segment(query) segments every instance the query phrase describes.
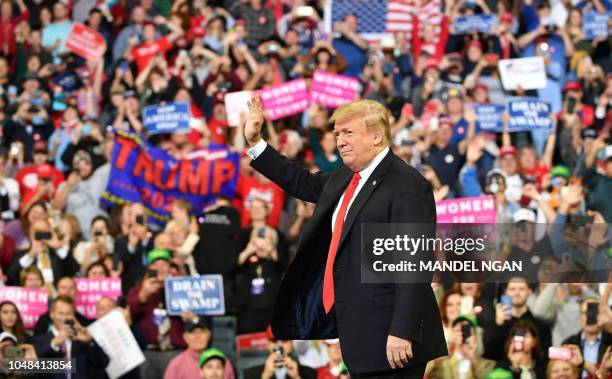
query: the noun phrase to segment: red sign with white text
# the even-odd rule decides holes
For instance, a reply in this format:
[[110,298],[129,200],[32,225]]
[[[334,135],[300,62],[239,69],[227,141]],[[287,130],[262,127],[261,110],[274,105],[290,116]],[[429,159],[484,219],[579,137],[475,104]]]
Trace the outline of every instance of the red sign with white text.
[[103,48],[104,38],[100,33],[93,29],[82,24],[74,22],[72,26],[71,32],[65,46],[75,54],[92,61],[99,61],[104,52]]

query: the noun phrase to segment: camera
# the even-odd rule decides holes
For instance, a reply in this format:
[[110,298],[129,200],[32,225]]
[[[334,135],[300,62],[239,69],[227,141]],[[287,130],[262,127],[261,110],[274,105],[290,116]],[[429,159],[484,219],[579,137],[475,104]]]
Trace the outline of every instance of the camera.
[[135,220],[136,224],[140,225],[144,225],[144,215],[140,214],[139,214],[135,216]]
[[5,346],[2,351],[4,359],[19,358],[24,358],[25,356],[25,351],[23,347],[17,346]]
[[149,269],[148,271],[147,269],[147,278],[157,278],[157,274],[158,274],[157,270],[153,269]]
[[51,240],[52,236],[52,233],[49,231],[36,231],[35,234],[34,238],[38,241]]
[[554,24],[549,24],[545,26],[545,29],[547,33],[552,34],[557,30],[557,26]]
[[220,82],[217,86],[221,92],[225,93],[228,92],[231,86],[231,84],[229,81],[223,80],[225,81]]

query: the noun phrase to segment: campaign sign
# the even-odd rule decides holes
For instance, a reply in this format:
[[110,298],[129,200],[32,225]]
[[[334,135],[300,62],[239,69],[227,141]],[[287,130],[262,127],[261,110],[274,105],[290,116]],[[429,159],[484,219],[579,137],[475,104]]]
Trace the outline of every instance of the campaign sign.
[[510,117],[508,127],[508,131],[511,132],[524,131],[538,129],[548,129],[552,127],[552,121],[550,117],[551,108],[549,103],[533,98],[520,98],[509,101],[508,106],[508,112]]
[[162,226],[169,220],[173,202],[178,199],[184,199],[190,203],[195,214],[200,212],[220,195],[232,198],[235,194],[239,163],[239,154],[229,150],[227,146],[210,144],[207,148],[196,150],[181,159],[176,159],[163,150],[153,146],[136,134],[116,130],[111,162],[111,168],[107,187],[102,196],[102,201],[111,207],[117,204],[143,203],[148,209],[148,221]]
[[495,15],[491,14],[478,14],[480,15],[464,16],[455,18],[454,25],[454,29],[453,34],[464,34],[474,32],[480,32],[490,34],[497,21]]
[[357,79],[347,76],[332,73],[321,70],[316,70],[312,81],[311,94],[312,102],[334,108],[346,103],[356,100],[359,96],[359,88],[360,84]]
[[109,363],[106,367],[105,370],[110,379],[114,379],[118,378],[145,362],[145,358],[121,310],[115,309],[88,326],[87,329],[101,349],[106,353],[109,359]]
[[99,300],[103,297],[109,297],[115,300],[121,296],[121,278],[75,278],[77,293],[75,304],[77,311],[90,319],[96,319],[98,316],[96,306]]
[[260,90],[260,95],[263,107],[266,112],[269,119],[274,120],[300,113],[307,109],[310,103],[310,97],[307,90],[306,81],[303,79],[297,79],[291,81],[265,88]]
[[608,24],[610,15],[607,13],[601,13],[594,11],[589,11],[584,14],[583,23],[583,32],[586,39],[591,40],[600,37],[606,38],[609,32],[609,28]]
[[180,315],[186,311],[190,311],[195,314],[208,315],[221,315],[225,313],[223,282],[222,275],[216,274],[211,275],[172,277],[167,278],[165,282],[165,290],[166,308],[169,315]]
[[543,57],[529,57],[527,58],[505,59],[499,61],[498,66],[503,86],[505,90],[515,90],[519,85],[525,90],[541,89],[546,87],[546,75]]
[[477,130],[486,131],[499,132],[503,130],[503,114],[505,110],[505,106],[498,104],[478,104],[474,106],[474,110],[476,115],[476,124]]
[[237,92],[225,93],[224,100],[225,105],[228,124],[231,127],[235,127],[239,125],[241,113],[243,113],[246,117],[248,114],[248,101],[250,100],[254,93],[253,91],[241,91]]
[[175,102],[162,105],[156,105],[145,107],[142,115],[144,124],[149,134],[171,133],[183,131],[188,132],[190,131],[190,105],[185,102]]
[[494,195],[485,195],[487,196],[470,197],[442,200],[436,202],[437,222],[442,223],[490,223],[492,224],[496,222],[496,209]]
[[40,316],[44,314],[48,311],[48,291],[41,289],[26,288],[10,286],[0,287],[0,301],[12,301],[17,307],[23,320],[24,324],[27,329],[33,329]]
[[72,28],[66,43],[66,48],[75,54],[91,61],[99,61],[104,53],[104,38],[100,33],[93,29],[80,23],[75,22],[72,24]]

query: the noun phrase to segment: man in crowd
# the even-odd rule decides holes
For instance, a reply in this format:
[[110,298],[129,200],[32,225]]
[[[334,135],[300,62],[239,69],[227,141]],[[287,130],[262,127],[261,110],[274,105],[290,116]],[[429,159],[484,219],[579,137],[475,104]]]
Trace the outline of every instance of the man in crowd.
[[70,359],[74,358],[75,372],[71,374],[73,378],[97,378],[104,374],[104,369],[109,363],[108,357],[93,339],[85,327],[75,320],[73,300],[65,296],[59,296],[50,304],[50,316],[52,323],[50,330],[34,338],[33,342],[39,358]]

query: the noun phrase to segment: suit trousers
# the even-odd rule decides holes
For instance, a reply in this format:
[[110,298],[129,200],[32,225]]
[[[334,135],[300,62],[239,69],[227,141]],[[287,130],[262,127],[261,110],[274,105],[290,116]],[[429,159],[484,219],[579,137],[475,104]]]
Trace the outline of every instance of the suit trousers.
[[374,372],[362,373],[350,372],[349,370],[350,379],[360,379],[364,378],[371,379],[422,379],[425,373],[426,363],[421,365],[408,367],[401,369],[389,370]]

